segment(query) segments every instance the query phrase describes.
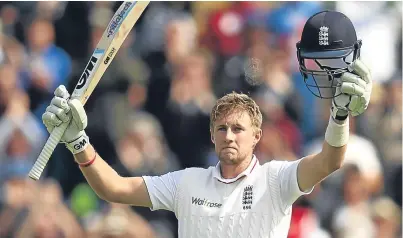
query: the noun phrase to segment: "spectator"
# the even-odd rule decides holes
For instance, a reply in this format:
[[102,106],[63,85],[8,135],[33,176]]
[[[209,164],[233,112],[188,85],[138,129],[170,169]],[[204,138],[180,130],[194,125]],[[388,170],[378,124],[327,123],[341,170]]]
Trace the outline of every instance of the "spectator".
[[0,136],[0,162],[5,165],[14,161],[25,161],[28,163],[32,163],[39,152],[45,141],[45,134],[41,125],[29,110],[29,99],[27,95],[20,91],[15,91],[7,106],[7,109],[4,115],[0,119],[0,129],[2,132]]
[[[211,63],[208,56],[199,51],[195,51],[181,62],[181,65],[175,69],[170,90],[170,96],[166,104],[165,113],[161,119],[171,148],[178,156],[183,167],[196,166],[205,166],[207,153],[211,147],[211,140],[209,130],[209,112],[213,105],[216,99],[211,86]],[[195,132],[199,135],[192,140],[188,140]]]
[[[383,170],[380,157],[377,148],[374,143],[366,138],[359,135],[355,133],[355,125],[356,121],[354,118],[350,120],[350,137],[344,162],[345,165],[351,164],[355,164],[360,170],[362,174],[363,178],[365,182],[364,184],[368,187],[370,194],[376,194],[381,191],[383,187],[383,183],[384,177]],[[318,141],[320,140],[315,140],[305,147],[306,152],[310,152],[317,151],[321,145]],[[330,176],[325,183],[337,182],[340,177],[337,172]]]
[[42,237],[40,238],[52,237],[79,238],[84,237],[84,231],[72,213],[64,203],[62,197],[61,189],[58,183],[51,180],[47,180],[39,186],[39,187],[36,191],[33,201],[29,209],[28,214],[18,230],[16,237],[18,238],[35,237]]
[[0,68],[0,115],[3,115],[7,109],[13,98],[13,94],[14,96],[17,91],[18,87],[18,79],[17,72],[15,68],[9,64],[5,64],[7,65],[2,65]]
[[[119,141],[116,146],[118,157],[118,161],[112,166],[116,171],[123,176],[138,176],[146,172],[147,174],[160,175],[176,170],[180,168],[180,164],[175,154],[169,149],[159,121],[153,116],[148,113],[142,112],[138,112],[131,115],[131,118],[125,123],[126,127],[126,133]],[[172,222],[172,214],[165,211],[160,211],[152,212],[148,209],[137,207],[132,209],[147,219],[154,230],[159,236],[170,237],[175,233],[176,224]]]
[[27,69],[25,73],[25,82],[26,82],[31,101],[31,108],[34,112],[49,95],[53,92],[57,85],[66,84],[71,70],[71,60],[69,55],[67,55],[65,51],[54,44],[55,38],[55,31],[52,22],[43,19],[37,18],[31,24],[27,31],[28,41],[28,48]]
[[375,224],[377,228],[376,238],[390,238],[401,237],[402,233],[401,232],[401,218],[402,216],[401,209],[391,198],[384,196],[386,197],[381,197],[372,202],[372,216]]
[[343,191],[344,205],[335,211],[335,214],[333,220],[333,233],[336,238],[363,237],[371,238],[375,236],[376,227],[371,218],[371,213],[369,201],[369,192],[366,186],[362,186],[365,182],[358,166],[351,165],[344,168],[343,185]]
[[135,213],[127,207],[116,204],[110,204],[109,208],[104,214],[100,214],[99,218],[92,222],[89,226],[87,230],[87,238],[117,238],[134,237],[155,238],[157,237],[154,233],[151,227],[142,217]]

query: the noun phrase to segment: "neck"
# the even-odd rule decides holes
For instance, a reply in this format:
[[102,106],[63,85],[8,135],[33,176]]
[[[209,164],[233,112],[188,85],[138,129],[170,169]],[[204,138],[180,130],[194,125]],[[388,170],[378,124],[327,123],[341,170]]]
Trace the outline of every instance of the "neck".
[[229,179],[237,177],[240,174],[247,169],[251,162],[253,157],[252,155],[248,156],[243,160],[243,161],[238,164],[225,164],[220,162],[220,166],[221,176],[226,179]]
[[41,53],[51,46],[51,43],[47,44],[39,44],[31,46],[30,51],[34,53],[39,54]]

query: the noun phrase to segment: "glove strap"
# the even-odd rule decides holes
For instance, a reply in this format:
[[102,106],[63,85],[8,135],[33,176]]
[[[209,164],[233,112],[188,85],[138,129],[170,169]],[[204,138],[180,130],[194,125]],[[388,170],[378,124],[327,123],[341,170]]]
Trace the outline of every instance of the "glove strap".
[[67,149],[68,149],[73,153],[71,154],[76,154],[81,152],[85,150],[89,144],[89,138],[86,134],[85,131],[81,136],[74,140],[75,141],[67,142],[66,145]]

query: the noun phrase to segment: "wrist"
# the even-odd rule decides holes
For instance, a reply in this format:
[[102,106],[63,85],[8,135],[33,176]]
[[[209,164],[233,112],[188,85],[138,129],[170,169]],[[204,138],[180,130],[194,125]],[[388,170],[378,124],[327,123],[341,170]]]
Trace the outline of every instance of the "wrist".
[[94,163],[97,157],[97,153],[94,149],[94,154],[92,158],[90,158],[92,159],[85,162],[78,162],[76,159],[76,162],[79,166],[83,168],[88,167]]
[[326,142],[330,145],[334,147],[341,147],[347,144],[349,139],[349,120],[348,116],[345,120],[341,121],[335,119],[331,116],[329,120],[328,126],[326,130],[325,137]]
[[76,154],[74,154],[74,159],[77,164],[84,164],[88,162],[93,159],[96,153],[95,149],[90,145],[84,150],[83,151]]

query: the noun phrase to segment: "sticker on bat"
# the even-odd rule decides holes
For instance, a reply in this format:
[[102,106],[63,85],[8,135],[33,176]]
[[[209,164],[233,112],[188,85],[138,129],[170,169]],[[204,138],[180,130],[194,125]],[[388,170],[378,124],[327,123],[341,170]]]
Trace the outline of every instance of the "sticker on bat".
[[108,64],[109,62],[116,50],[113,46],[112,48],[108,54],[105,60],[104,59],[104,64]]
[[104,51],[95,51],[91,57],[91,58],[86,67],[77,84],[76,89],[82,89],[87,83],[88,79],[93,72],[98,60],[103,54]]
[[115,33],[116,29],[118,29],[120,25],[130,10],[135,4],[134,4],[131,2],[126,2],[123,8],[118,14],[114,16],[108,28],[108,32],[107,37],[113,36]]

